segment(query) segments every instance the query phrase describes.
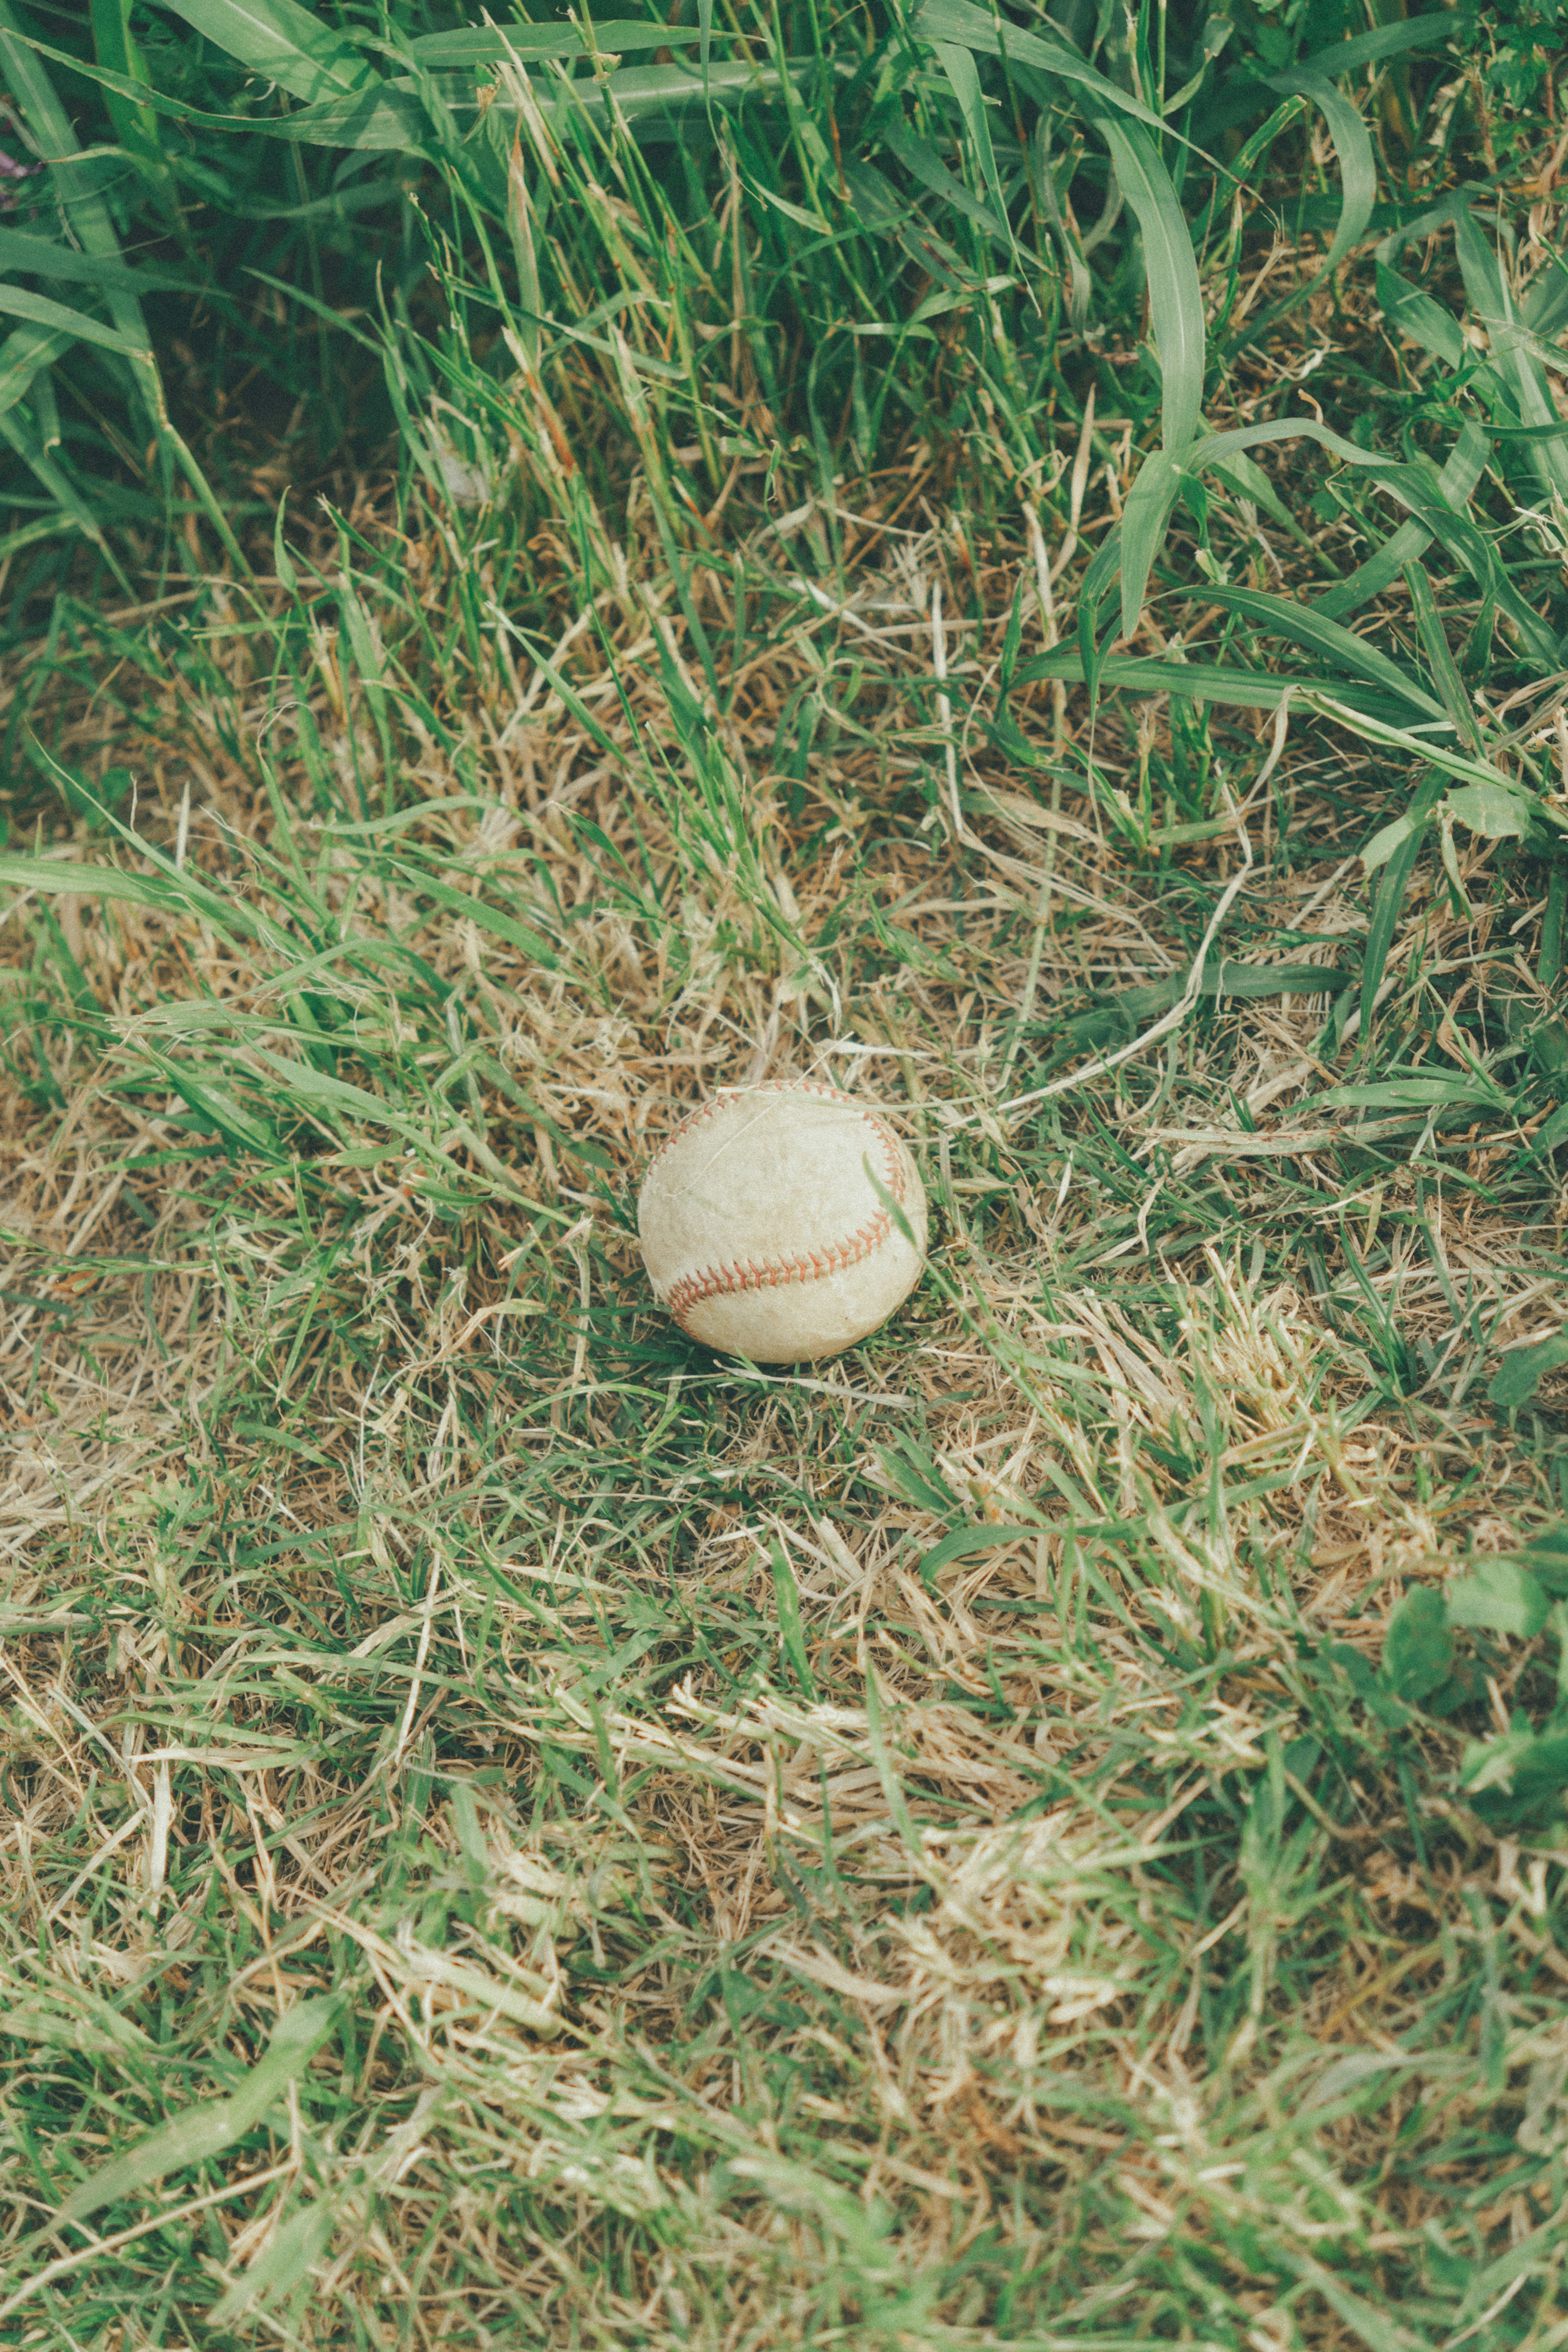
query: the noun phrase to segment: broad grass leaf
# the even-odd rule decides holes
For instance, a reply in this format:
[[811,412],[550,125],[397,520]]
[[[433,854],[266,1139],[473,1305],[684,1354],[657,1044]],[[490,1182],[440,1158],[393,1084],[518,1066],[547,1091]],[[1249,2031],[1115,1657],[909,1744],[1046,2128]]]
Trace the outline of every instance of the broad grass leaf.
[[1382,1663],[1384,1681],[1396,1696],[1416,1704],[1433,1694],[1448,1677],[1453,1664],[1454,1643],[1443,1595],[1430,1587],[1416,1587],[1406,1594],[1390,1615],[1384,1643]]
[[1418,2067],[1428,2062],[1422,2057],[1368,2051],[1356,2051],[1332,2063],[1301,2104],[1300,2112],[1309,2113],[1335,2103],[1364,2083],[1399,2071]]
[[1390,723],[1375,714],[1358,709],[1354,702],[1329,695],[1309,683],[1296,689],[1301,706],[1338,720],[1364,740],[1391,749],[1398,748],[1465,783],[1479,784],[1496,790],[1511,790],[1527,814],[1567,827],[1568,818],[1547,803],[1509,784],[1497,772],[1434,740],[1425,728],[1419,732]]
[[1230,21],[1217,14],[1210,14],[1205,24],[1199,44],[1196,51],[1197,68],[1177,89],[1163,100],[1162,111],[1166,119],[1177,114],[1197,96],[1207,76],[1210,68],[1228,44],[1235,29]]
[[918,1572],[922,1580],[927,1584],[945,1568],[956,1560],[968,1558],[1022,1540],[1034,1540],[1043,1532],[1040,1526],[970,1526],[954,1530],[930,1549],[920,1559]]
[[[718,133],[693,119],[696,110],[709,109],[714,101],[779,98],[787,78],[797,85],[807,82],[814,68],[810,60],[789,61],[786,72],[737,61],[713,64],[706,74],[682,65],[623,68],[599,83],[573,82],[570,95],[536,100],[538,114],[552,125],[569,124],[580,114],[607,120],[613,111],[647,137],[664,133],[701,146],[714,142]],[[499,116],[510,111],[504,99],[497,100],[491,111]],[[823,221],[809,215],[812,228],[821,236]],[[754,193],[760,193],[760,183],[747,181]]]
[[806,1648],[800,1616],[799,1591],[789,1559],[780,1542],[775,1538],[770,1545],[770,1564],[782,1644],[798,1683],[805,1697],[814,1705],[819,1696]]
[[[1094,672],[1099,691],[1121,690],[1144,695],[1172,693],[1199,702],[1260,710],[1276,710],[1285,693],[1301,691],[1289,677],[1218,664],[1109,654],[1099,656]],[[1046,678],[1084,683],[1085,672],[1081,650],[1060,647],[1019,666],[1016,682],[1023,684]],[[1392,702],[1389,697],[1348,682],[1340,691],[1346,708],[1375,720],[1395,719],[1409,705]]]
[[1482,1105],[1501,1112],[1512,1108],[1508,1097],[1490,1083],[1458,1076],[1420,1074],[1405,1078],[1392,1078],[1373,1083],[1335,1086],[1316,1099],[1323,1106],[1336,1108],[1434,1110],[1448,1108],[1461,1109]]
[[0,885],[49,895],[93,897],[127,901],[168,913],[178,912],[178,898],[162,880],[126,874],[115,868],[79,864],[76,861],[0,854]]
[[[24,856],[0,852],[0,885],[55,896],[83,896],[122,900],[153,908],[176,918],[194,915],[227,940],[238,936],[262,942],[288,956],[293,947],[263,915],[238,896],[225,897],[206,887],[191,873],[179,871],[162,851],[116,827],[160,871],[149,876],[128,873],[119,868],[59,858]],[[41,761],[68,798],[78,789],[75,779],[45,751]]]
[[382,78],[363,53],[339,35],[320,16],[290,0],[168,0],[168,6],[216,47],[308,105],[326,99],[361,94],[378,86]]
[[[1355,982],[1354,971],[1326,967],[1298,965],[1244,965],[1222,961],[1201,975],[1196,992],[1200,1000],[1266,1001],[1279,997],[1337,994]],[[1075,1050],[1104,1047],[1130,1038],[1145,1024],[1179,1002],[1189,985],[1188,976],[1182,972],[1149,985],[1119,992],[1063,1023],[1060,1037]],[[1170,839],[1169,833],[1152,837],[1152,843]]]
[[[156,117],[144,103],[110,97],[108,109],[121,146],[153,186],[166,189],[171,169],[158,141]],[[99,62],[130,77],[140,61],[130,21],[131,0],[90,0],[90,18],[95,52]]]
[[924,1868],[925,1858],[924,1844],[909,1810],[907,1800],[885,1738],[880,1692],[875,1670],[873,1666],[867,1674],[863,1690],[868,1736],[873,1764],[892,1816],[912,1855]]
[[14,330],[0,345],[0,416],[5,415],[26,394],[36,375],[72,347],[75,338],[68,333],[52,332],[32,326]]
[[1208,467],[1260,445],[1299,437],[1311,439],[1350,463],[1389,469],[1395,462],[1362,448],[1312,420],[1292,418],[1232,429],[1190,443],[1177,454],[1166,447],[1146,458],[1130,490],[1122,519],[1122,635],[1129,638],[1136,629],[1149,577],[1179,485],[1180,472],[1198,477]]
[[335,2029],[344,2003],[336,1995],[298,2001],[280,2019],[265,2053],[233,2093],[217,2099],[200,2102],[131,2147],[77,2187],[55,2214],[52,2227],[83,2219],[155,2183],[169,2172],[216,2157],[259,2124],[287,2084],[304,2070]]
[[1462,787],[1448,794],[1447,807],[1470,830],[1489,839],[1524,837],[1530,806],[1521,794],[1500,782],[1496,784],[1478,783]]
[[[412,92],[378,82],[357,96],[329,99],[295,111],[268,118],[254,126],[263,135],[294,143],[348,148],[361,152],[410,152],[430,145],[432,132],[426,110]],[[212,128],[229,128],[222,119],[211,118]]]
[[74,1990],[68,1999],[57,1991],[52,2002],[37,1998],[17,1998],[16,1983],[7,1984],[3,2029],[5,2035],[92,2056],[157,2060],[157,2047],[134,2021],[120,2014],[110,2003],[83,1989]]
[[1531,649],[1550,665],[1555,666],[1557,641],[1552,631],[1516,591],[1490,541],[1469,518],[1449,508],[1428,467],[1402,465],[1389,467],[1379,478],[1383,487],[1421,521],[1446,550],[1466,567],[1484,592],[1492,596],[1521,632]]
[[[504,23],[464,27],[416,37],[406,45],[409,58],[430,71],[460,69],[516,58],[527,61],[585,55],[586,43],[575,24],[532,25],[519,19]],[[669,26],[645,20],[594,19],[594,42],[601,53],[620,54],[666,46],[671,40]],[[702,0],[705,23],[711,24],[711,0]]]
[[1451,14],[1437,12],[1406,21],[1389,24],[1310,54],[1301,63],[1301,71],[1327,74],[1348,72],[1419,47],[1430,46],[1446,39],[1463,40],[1472,32],[1478,19],[1469,12],[1457,10]]
[[1386,324],[1456,370],[1471,355],[1458,320],[1438,303],[1379,260],[1375,272],[1376,297]]
[[966,0],[926,0],[908,27],[915,38],[930,44],[954,44],[994,58],[1002,56],[1004,41],[1007,59],[1056,76],[1092,93],[1098,100],[1164,135],[1172,135],[1159,114],[1087,65],[1075,50],[1010,23],[1001,23]]
[[1297,2242],[1281,2235],[1270,2235],[1260,2242],[1267,2246],[1269,2258],[1318,2293],[1326,2305],[1371,2352],[1431,2352],[1431,2339],[1390,2316],[1387,2311],[1354,2290],[1340,2274],[1302,2250]]
[[[1492,371],[1511,396],[1521,421],[1528,425],[1551,425],[1560,422],[1543,370],[1514,331],[1521,324],[1496,255],[1483,238],[1475,217],[1467,206],[1455,216],[1456,247],[1469,303],[1486,328],[1493,347]],[[1568,454],[1554,436],[1528,444],[1531,457],[1542,484],[1562,496],[1568,496]]]
[[355,1121],[367,1121],[402,1134],[436,1158],[434,1145],[418,1121],[394,1109],[391,1103],[367,1090],[319,1072],[308,1065],[286,1059],[257,1045],[252,1049],[287,1089],[293,1099],[319,1112],[337,1113]]
[[883,1473],[893,1488],[916,1507],[947,1519],[961,1506],[930,1452],[918,1439],[898,1433],[888,1445],[875,1448]]
[[1314,653],[1338,673],[1354,675],[1382,687],[1428,718],[1441,719],[1447,716],[1443,704],[1425,691],[1408,673],[1378,650],[1314,608],[1265,592],[1212,584],[1206,592],[1207,598]]
[[1545,338],[1558,331],[1568,318],[1568,269],[1556,256],[1552,256],[1531,282],[1520,310],[1522,321],[1534,336]]
[[[883,133],[883,142],[922,185],[981,227],[988,236],[1011,247],[1012,240],[1004,212],[1001,216],[970,193],[941,160],[930,144],[901,125],[894,124]],[[910,207],[896,198],[896,193],[884,179],[881,184],[897,202],[897,218],[906,217]],[[963,57],[973,74],[973,66],[966,52],[951,52]]]
[[1124,525],[1115,523],[1087,567],[1079,590],[1077,628],[1082,677],[1090,691],[1092,710],[1097,700],[1103,657],[1099,638],[1099,618],[1101,608],[1120,567],[1124,567]]
[[62,283],[86,284],[104,292],[123,292],[134,296],[149,290],[179,291],[195,294],[205,290],[192,281],[133,267],[113,257],[83,253],[59,240],[24,232],[0,228],[0,268],[26,272]]
[[[902,225],[915,217],[915,208],[884,174],[873,166],[846,157],[843,167],[844,180],[854,213],[863,227],[874,235],[894,237]],[[887,330],[896,335],[896,327]]]
[[[39,438],[9,408],[0,409],[0,435],[28,467],[63,518],[108,553],[98,519],[72,480],[68,479]],[[117,568],[117,576],[129,593],[130,583]]]
[[274,532],[275,574],[287,593],[296,595],[298,586],[298,574],[287,548],[283,536],[283,527],[287,509],[288,491],[286,488],[280,496],[275,517]]
[[[1313,602],[1313,609],[1329,618],[1340,618],[1388,588],[1409,563],[1423,555],[1432,541],[1432,531],[1415,521],[1406,521],[1345,580]],[[1471,421],[1467,421],[1442,470],[1437,486],[1438,497],[1458,515],[1468,505],[1483,473],[1491,449],[1491,438]]]
[[[206,112],[152,87],[30,39],[27,45],[41,57],[98,84],[110,97],[137,101],[153,114],[232,139],[242,137],[403,152],[429,143],[431,127],[426,110],[407,79],[393,84],[372,73],[356,96],[332,97],[287,113],[267,116],[227,115]],[[257,208],[254,218],[295,218],[310,210],[330,209],[340,200],[333,197],[314,207]],[[466,82],[464,89],[476,107],[477,98]]]
[[1474,1574],[1449,1586],[1445,1596],[1448,1620],[1452,1625],[1492,1631],[1524,1639],[1531,1638],[1544,1627],[1551,1605],[1547,1594],[1531,1572],[1511,1560],[1497,1559],[1479,1562]]
[[1197,433],[1202,409],[1206,330],[1201,284],[1188,226],[1170,177],[1153,142],[1139,127],[1102,115],[1097,124],[1110,149],[1119,184],[1137,219],[1143,238],[1151,322],[1162,374],[1162,447],[1173,455],[1185,451]]
[[147,1059],[194,1114],[236,1144],[240,1149],[276,1160],[283,1156],[277,1133],[269,1123],[253,1116],[239,1105],[228,1091],[151,1051]]
[[[1327,79],[1327,73],[1308,68],[1270,78],[1270,87],[1283,95],[1304,95],[1319,109],[1327,123],[1340,169],[1342,192],[1340,216],[1329,251],[1312,285],[1331,275],[1349,251],[1364,235],[1372,217],[1376,194],[1376,167],[1371,140],[1357,107]],[[1309,289],[1302,288],[1292,299],[1300,300]],[[1336,57],[1332,69],[1343,70]]]
[[1236,453],[1227,459],[1212,461],[1210,469],[1225,482],[1266,512],[1285,529],[1298,528],[1293,518],[1262,469],[1245,454]]
[[1509,1351],[1487,1390],[1488,1401],[1504,1410],[1516,1410],[1532,1400],[1542,1379],[1550,1372],[1568,1361],[1568,1334],[1559,1333],[1535,1344]]
[[57,335],[67,335],[152,363],[149,345],[86,314],[16,286],[0,282],[0,313],[22,318]]

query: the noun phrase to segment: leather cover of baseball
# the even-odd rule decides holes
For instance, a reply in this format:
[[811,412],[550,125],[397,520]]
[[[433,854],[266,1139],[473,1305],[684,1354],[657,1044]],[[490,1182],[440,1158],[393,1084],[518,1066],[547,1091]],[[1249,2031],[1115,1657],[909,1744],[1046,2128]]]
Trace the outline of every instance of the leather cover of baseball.
[[[828,1085],[802,1081],[722,1090],[674,1130],[648,1168],[637,1203],[641,1245],[654,1294],[685,1331],[708,1347],[765,1363],[799,1361],[839,1353],[873,1332],[910,1294],[923,1268],[927,1226],[925,1196],[917,1169],[906,1148],[872,1108]],[[915,1238],[907,1238],[871,1181],[867,1167],[902,1211]]]

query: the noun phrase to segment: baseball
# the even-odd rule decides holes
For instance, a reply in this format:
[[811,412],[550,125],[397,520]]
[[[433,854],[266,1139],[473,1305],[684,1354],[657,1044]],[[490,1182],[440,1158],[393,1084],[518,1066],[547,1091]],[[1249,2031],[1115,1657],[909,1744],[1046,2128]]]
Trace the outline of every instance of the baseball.
[[[922,1273],[927,1208],[919,1173],[908,1150],[874,1110],[831,1086],[803,1081],[723,1090],[675,1129],[652,1160],[639,1195],[638,1222],[643,1257],[655,1296],[686,1333],[712,1349],[767,1363],[795,1362],[841,1352],[873,1332],[907,1297]],[[896,1202],[915,1238],[903,1233],[887,1200]]]

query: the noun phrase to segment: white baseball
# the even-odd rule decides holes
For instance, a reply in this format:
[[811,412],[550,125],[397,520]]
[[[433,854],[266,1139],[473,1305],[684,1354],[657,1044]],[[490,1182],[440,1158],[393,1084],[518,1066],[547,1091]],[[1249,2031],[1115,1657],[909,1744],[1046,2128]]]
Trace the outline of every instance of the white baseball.
[[[829,1085],[777,1083],[722,1091],[675,1129],[650,1164],[638,1202],[642,1249],[654,1294],[685,1332],[709,1347],[761,1362],[796,1361],[839,1353],[874,1331],[911,1292],[923,1270],[927,1206],[918,1171],[907,1150],[874,1110]],[[888,1199],[897,1204],[915,1238],[903,1232]]]

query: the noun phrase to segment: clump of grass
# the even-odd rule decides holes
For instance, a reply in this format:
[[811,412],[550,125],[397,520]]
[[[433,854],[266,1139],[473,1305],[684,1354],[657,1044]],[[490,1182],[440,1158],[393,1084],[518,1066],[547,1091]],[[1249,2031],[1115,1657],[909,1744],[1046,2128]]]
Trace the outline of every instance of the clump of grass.
[[[1176,152],[1074,129],[955,11],[937,31],[846,28],[799,82],[772,157],[744,111],[654,172],[589,58],[536,133],[507,60],[483,123],[524,120],[523,194],[447,155],[468,228],[443,257],[446,319],[385,325],[402,467],[227,567],[115,605],[67,594],[16,674],[0,1113],[4,1119],[5,2171],[16,2210],[0,2312],[20,2343],[1058,2345],[1552,2343],[1562,2194],[1563,1484],[1557,677],[1508,546],[1557,548],[1518,345],[1462,346],[1385,282],[1437,350],[1382,349],[1363,274],[1322,266],[1355,174],[1271,259],[1258,186],[1309,152],[1270,25],[1245,28],[1249,79],[1183,100],[1190,136],[1291,113],[1214,194],[1198,381],[1212,426],[1239,429],[1264,374],[1327,351],[1307,381],[1349,447],[1456,456],[1504,420],[1473,477],[1405,461],[1406,539],[1391,541],[1373,469],[1191,474],[1119,636],[1115,617],[1179,383],[1165,289],[1148,279],[1162,366],[1138,353],[1144,253],[1195,205]],[[920,1152],[937,1215],[930,1276],[905,1315],[843,1361],[765,1377],[706,1356],[652,1310],[631,1205],[650,1142],[716,1084],[809,1070],[876,1095]],[[1464,76],[1391,43],[1371,56],[1385,205],[1407,221],[1478,165]],[[1123,97],[1180,87],[1154,26],[1095,57]],[[904,322],[880,378],[853,334],[811,356],[835,274],[851,325]],[[1129,210],[1079,234],[1109,152]],[[778,71],[747,18],[719,63]],[[1460,228],[1456,267],[1479,319],[1490,289]],[[1072,315],[1077,262],[1109,320]]]

